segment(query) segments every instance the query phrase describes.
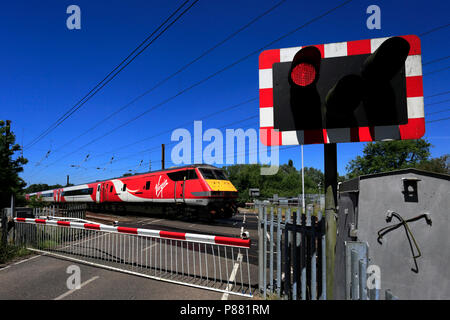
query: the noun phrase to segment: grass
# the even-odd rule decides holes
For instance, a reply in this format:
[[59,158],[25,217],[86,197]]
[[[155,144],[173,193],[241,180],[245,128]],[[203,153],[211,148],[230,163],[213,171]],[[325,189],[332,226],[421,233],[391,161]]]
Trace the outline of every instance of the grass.
[[[0,265],[5,264],[9,262],[17,259],[31,254],[31,251],[30,251],[25,248],[21,246],[11,245],[13,244],[8,243],[4,244],[0,243]],[[2,236],[2,231],[0,229],[0,240]]]
[[30,255],[31,253],[32,252],[23,247],[14,246],[14,245],[7,244],[6,246],[2,245],[0,245],[0,264],[4,264],[19,258]]

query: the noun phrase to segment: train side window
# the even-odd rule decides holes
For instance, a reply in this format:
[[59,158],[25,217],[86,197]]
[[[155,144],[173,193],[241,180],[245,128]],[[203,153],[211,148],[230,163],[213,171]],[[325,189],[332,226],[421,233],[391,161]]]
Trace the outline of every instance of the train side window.
[[113,190],[113,185],[111,185],[110,188],[110,192],[114,191]]
[[122,191],[126,191],[126,184],[124,184],[122,190]]
[[167,174],[170,179],[174,181],[183,181],[186,177],[186,180],[189,180],[198,179],[198,177],[194,169],[190,169],[188,170],[184,170],[168,173]]
[[191,170],[187,170],[187,175],[186,179],[189,180],[193,180],[198,179],[198,177],[195,170],[193,169]]
[[150,189],[150,181],[146,181],[145,189],[148,190]]
[[185,176],[186,176],[186,171],[184,170],[180,171],[179,171],[168,173],[167,174],[170,179],[174,181],[183,181]]

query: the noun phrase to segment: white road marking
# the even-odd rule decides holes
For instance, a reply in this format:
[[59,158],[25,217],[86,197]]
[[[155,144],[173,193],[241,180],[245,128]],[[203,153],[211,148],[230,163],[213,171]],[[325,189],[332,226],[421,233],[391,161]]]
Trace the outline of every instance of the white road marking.
[[60,248],[63,249],[73,246],[78,246],[86,242],[92,241],[102,237],[108,236],[109,234],[110,233],[105,233],[92,238],[88,238],[84,240],[79,241],[75,241],[70,244],[67,245],[63,247]]
[[5,270],[11,267],[9,265],[5,267],[0,269],[0,271]]
[[[240,253],[239,252],[237,259],[237,261],[234,266],[232,272],[230,276],[229,283],[226,289],[228,291],[230,291],[233,285],[232,283],[234,282],[236,274],[238,270],[240,262],[242,262],[243,255]],[[227,300],[229,295],[228,293],[224,293],[221,299],[222,300]]]
[[[139,224],[143,224],[142,223],[146,224],[150,224],[156,221],[159,221],[163,219],[159,219],[152,221],[154,218],[147,218],[145,219],[139,220],[135,223]],[[149,221],[151,222],[148,222]]]
[[[154,220],[148,223],[145,224],[147,225],[160,221],[165,220],[163,219],[156,219],[158,220]],[[149,220],[151,219],[146,219]]]
[[29,261],[42,256],[43,255],[36,255],[38,256],[33,256],[33,257],[23,260],[17,262],[12,265],[16,265]]
[[79,289],[72,289],[65,293],[55,298],[54,300],[60,300],[66,297],[71,294],[77,290],[81,289],[82,287],[91,282],[99,278],[99,276],[95,276],[81,284]]
[[37,255],[27,259],[22,260],[7,266],[3,268],[0,268],[0,272],[2,270],[5,270],[9,268],[13,265],[17,265],[34,259],[39,257],[43,255],[46,255],[44,254],[40,254],[42,255]]
[[157,245],[157,243],[155,243],[151,245],[141,250],[141,251],[145,251],[148,250],[148,249],[153,247]]

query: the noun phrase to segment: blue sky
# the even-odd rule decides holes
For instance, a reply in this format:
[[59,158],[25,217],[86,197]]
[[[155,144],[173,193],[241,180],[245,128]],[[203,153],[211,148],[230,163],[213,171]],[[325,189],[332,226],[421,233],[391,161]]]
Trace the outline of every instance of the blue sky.
[[[258,0],[200,1],[97,94],[57,128],[33,146],[24,149],[24,156],[29,159],[22,176],[27,183],[65,184],[68,173],[73,184],[122,175],[129,170],[146,171],[151,159],[153,171],[161,167],[160,145],[166,143],[166,167],[170,166],[171,132],[180,127],[192,130],[194,120],[203,120],[203,129],[254,128],[259,128],[259,99],[204,119],[206,115],[258,97],[258,53],[254,54],[207,81],[176,97],[152,111],[147,111],[188,87],[267,44],[344,1],[310,1],[286,0],[274,10],[161,86],[104,122],[107,116],[124,106],[163,79],[279,2]],[[18,142],[26,146],[76,103],[172,13],[184,1],[19,1],[3,3],[0,15],[0,26],[2,70],[0,74],[1,102],[0,119],[10,119]],[[411,34],[419,34],[449,23],[450,3],[445,1],[374,1],[354,0],[319,20],[266,48],[279,48]],[[450,59],[427,63],[450,55],[449,26],[421,37],[426,121],[447,118],[450,112],[433,113],[448,109],[449,94],[435,95],[449,91]],[[449,120],[427,123],[425,138],[432,143],[432,157],[449,153]],[[338,171],[343,174],[349,161],[361,153],[365,143],[343,143],[338,145]],[[305,145],[304,150],[304,165],[323,170],[323,145]],[[81,8],[81,30],[70,30],[66,27],[67,7],[74,4]],[[381,8],[381,30],[368,30],[366,8],[374,4]],[[300,146],[280,151],[280,163],[293,159],[296,168],[301,168]],[[146,111],[145,115],[126,125],[120,126]],[[92,131],[85,132],[100,122]],[[112,133],[104,135],[117,127]]]

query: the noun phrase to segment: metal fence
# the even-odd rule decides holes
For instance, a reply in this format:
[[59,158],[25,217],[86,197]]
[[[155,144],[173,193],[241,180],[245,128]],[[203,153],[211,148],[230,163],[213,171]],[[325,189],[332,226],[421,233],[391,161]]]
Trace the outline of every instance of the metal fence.
[[250,269],[248,252],[250,245],[250,240],[204,235],[110,226],[72,218],[62,218],[50,217],[46,219],[15,218],[15,230],[14,237],[16,244],[25,246],[31,250],[38,252],[44,252],[59,257],[97,266],[159,280],[236,295],[249,297],[253,295],[250,279]]
[[86,219],[86,215],[87,205],[82,203],[63,203],[56,205],[51,205],[46,207],[38,208],[33,208],[33,213],[34,217],[46,216],[65,217],[81,219]]
[[280,298],[294,300],[298,299],[307,300],[326,299],[325,223],[320,210],[313,215],[313,206],[308,206],[305,214],[301,214],[301,207],[278,207],[267,203],[257,202],[258,211],[259,257],[259,288],[265,298],[269,295],[275,295]]
[[[296,197],[279,197],[278,194],[274,194],[272,197],[265,200],[270,203],[280,206],[303,207],[303,195],[300,194]],[[325,207],[325,194],[304,194],[305,204],[304,206],[312,205],[318,207],[323,211]]]
[[30,208],[28,207],[16,207],[13,215],[11,208],[4,208],[7,216],[11,218],[16,217],[27,217],[25,218],[47,216],[66,217],[82,219],[86,219],[86,215],[87,205],[82,203],[62,203],[55,205],[50,205],[43,207]]
[[[381,277],[379,268],[375,265],[369,265],[369,247],[366,242],[356,241],[347,241],[345,244],[346,278],[346,299],[351,300],[380,300],[381,282]],[[385,300],[398,300],[398,297],[393,294],[389,288],[385,292]]]

